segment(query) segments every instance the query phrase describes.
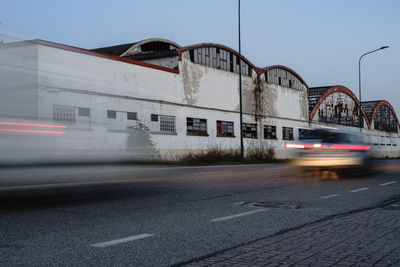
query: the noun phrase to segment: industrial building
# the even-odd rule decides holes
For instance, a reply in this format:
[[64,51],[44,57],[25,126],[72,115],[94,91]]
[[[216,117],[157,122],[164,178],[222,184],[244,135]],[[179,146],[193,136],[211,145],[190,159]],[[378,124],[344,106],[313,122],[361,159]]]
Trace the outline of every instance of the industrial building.
[[302,128],[327,126],[345,128],[349,131],[359,132],[360,122],[365,139],[379,156],[400,157],[399,121],[393,108],[387,100],[360,102],[349,88],[339,85],[310,88],[300,75],[288,67],[279,65],[258,68],[242,55],[243,113],[243,126],[239,121],[239,52],[220,44],[204,43],[183,47],[171,41],[163,39],[149,39],[138,42],[89,50],[41,40],[37,40],[0,44],[0,77],[3,82],[0,86],[1,93],[7,92],[6,96],[0,99],[0,110],[1,116],[49,120],[67,125],[77,135],[75,146],[100,149],[107,148],[123,149],[129,141],[130,129],[139,127],[149,133],[152,148],[162,157],[169,158],[186,153],[206,150],[211,148],[236,149],[240,146],[240,126],[243,130],[245,148],[266,147],[274,148],[279,159],[289,155],[283,147],[283,143],[302,138]]

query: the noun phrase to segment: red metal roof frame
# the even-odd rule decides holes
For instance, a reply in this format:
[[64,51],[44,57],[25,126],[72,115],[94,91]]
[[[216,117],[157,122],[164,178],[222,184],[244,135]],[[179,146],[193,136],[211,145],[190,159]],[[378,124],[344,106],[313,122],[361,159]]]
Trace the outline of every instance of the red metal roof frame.
[[306,87],[308,91],[308,87],[309,88],[307,84],[302,78],[299,74],[298,74],[292,69],[288,67],[281,65],[273,65],[260,69],[260,73],[258,74],[262,74],[271,69],[280,68],[278,69],[283,69],[293,74],[297,78],[306,86]]
[[[337,92],[341,92],[346,94],[352,98],[356,103],[359,107],[361,107],[360,103],[358,99],[351,90],[344,86],[339,85],[335,85],[330,87],[323,93],[315,104],[312,111],[311,111],[309,119],[310,119],[310,122],[314,117],[318,109],[321,104],[327,97],[333,93]],[[370,128],[370,123],[363,109],[361,108],[362,113],[364,118],[367,123],[368,128]]]
[[131,59],[123,58],[116,56],[111,55],[84,49],[72,46],[62,44],[43,40],[37,39],[30,41],[27,42],[31,42],[42,45],[61,49],[79,53],[100,57],[108,59],[127,63],[137,65],[144,67],[155,69],[172,73],[179,74],[179,70],[167,68],[165,67],[152,64],[144,62]]
[[394,109],[390,103],[388,101],[384,100],[380,100],[374,109],[374,110],[371,116],[371,121],[370,119],[369,125],[371,126],[375,115],[378,110],[381,106],[387,106],[392,112],[396,120],[399,127],[400,129],[400,125],[399,120]]
[[[221,44],[213,43],[200,43],[198,44],[187,46],[177,49],[177,51],[179,55],[179,59],[181,62],[182,58],[182,53],[191,50],[198,48],[214,47],[222,49],[230,52],[238,56],[239,56],[239,53],[235,50],[229,47],[225,46]],[[244,57],[242,53],[241,57],[242,61],[243,61],[253,68],[256,72],[257,73],[261,72],[260,71],[260,68],[256,67],[252,62],[245,57]]]

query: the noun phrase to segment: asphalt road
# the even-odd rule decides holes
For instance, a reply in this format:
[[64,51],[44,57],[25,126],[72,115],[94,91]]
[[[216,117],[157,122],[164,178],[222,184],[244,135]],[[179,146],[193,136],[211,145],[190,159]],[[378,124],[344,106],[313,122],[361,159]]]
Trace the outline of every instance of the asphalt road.
[[0,266],[24,265],[35,266],[55,265],[62,266],[80,265],[99,266],[165,266],[189,262],[194,259],[228,249],[284,231],[300,227],[334,215],[357,211],[400,196],[400,161],[378,161],[380,171],[363,178],[348,177],[344,179],[316,179],[309,177],[299,177],[285,164],[202,167],[164,168],[129,166],[106,166],[63,168],[0,170]]

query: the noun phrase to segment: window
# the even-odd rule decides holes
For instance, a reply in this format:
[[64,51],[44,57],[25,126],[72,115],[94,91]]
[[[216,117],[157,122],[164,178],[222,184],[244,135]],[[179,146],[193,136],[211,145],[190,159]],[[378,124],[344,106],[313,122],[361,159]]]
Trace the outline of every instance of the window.
[[245,123],[242,124],[243,137],[250,138],[257,138],[257,124]]
[[217,121],[216,126],[217,124],[217,136],[220,137],[234,137],[234,133],[233,122],[225,121]]
[[276,132],[276,126],[266,125],[264,125],[264,139],[277,139]]
[[292,86],[292,82],[293,81],[289,80],[289,88],[293,87]]
[[278,82],[279,85],[281,85],[281,77],[277,78],[279,79]]
[[[169,116],[161,116],[161,115],[159,116],[160,120],[160,131],[162,132],[175,133],[175,117]],[[158,115],[156,115],[157,117],[158,120]]]
[[137,113],[135,112],[127,112],[127,120],[137,120]]
[[88,108],[83,108],[79,107],[78,110],[78,116],[90,117],[90,109]]
[[158,122],[158,115],[154,114],[151,114],[151,121],[154,122]]
[[59,106],[55,105],[53,108],[53,118],[54,122],[59,122],[69,124],[75,124],[76,120],[76,109],[72,107]]
[[294,140],[293,132],[293,128],[289,127],[282,127],[282,139],[285,140]]
[[206,119],[192,118],[187,118],[187,134],[190,135],[208,136],[207,131],[207,123]]
[[112,119],[116,119],[116,111],[112,110],[107,110],[107,118]]

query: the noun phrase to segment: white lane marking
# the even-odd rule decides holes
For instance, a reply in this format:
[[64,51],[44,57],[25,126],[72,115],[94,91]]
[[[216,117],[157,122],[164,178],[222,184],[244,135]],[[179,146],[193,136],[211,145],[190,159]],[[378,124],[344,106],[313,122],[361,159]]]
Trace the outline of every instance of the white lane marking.
[[332,194],[334,195],[330,195],[319,197],[322,199],[326,199],[336,197],[340,195],[337,194]]
[[390,181],[392,182],[382,183],[384,184],[379,184],[380,186],[384,186],[392,184],[397,183],[397,181]]
[[199,172],[191,173],[191,175],[201,175],[214,174],[229,173],[226,171],[214,171],[210,172],[211,171],[207,172]]
[[115,245],[132,241],[146,238],[154,236],[151,234],[139,234],[141,235],[137,235],[124,238],[118,239],[113,240],[99,243],[93,244],[90,246],[102,248]]
[[227,220],[236,218],[253,214],[266,211],[269,209],[258,209],[256,210],[255,210],[247,212],[236,214],[231,215],[229,216],[217,218],[210,220],[211,222],[215,222]]
[[354,193],[367,190],[370,188],[365,187],[363,188],[361,188],[349,191],[349,192]]

